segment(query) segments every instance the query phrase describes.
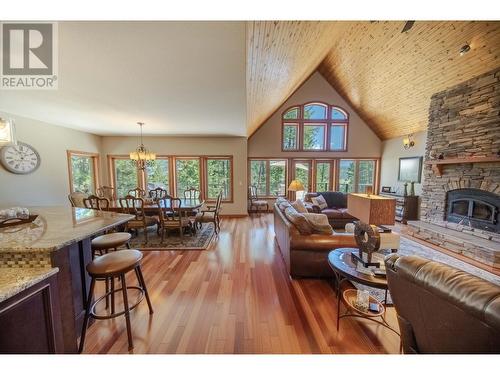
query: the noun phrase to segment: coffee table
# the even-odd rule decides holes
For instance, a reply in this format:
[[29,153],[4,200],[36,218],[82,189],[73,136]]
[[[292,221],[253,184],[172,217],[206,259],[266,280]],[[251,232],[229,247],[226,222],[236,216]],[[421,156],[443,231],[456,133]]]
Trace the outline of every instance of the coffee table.
[[[340,318],[349,317],[356,317],[370,320],[382,325],[395,333],[399,336],[398,332],[388,324],[383,315],[380,315],[381,320],[375,319],[377,317],[370,313],[363,314],[358,311],[348,312],[342,315],[340,313],[340,307],[342,300],[341,289],[342,283],[347,281],[354,282],[374,288],[385,290],[385,296],[383,306],[387,307],[387,295],[388,287],[387,278],[377,277],[358,271],[356,261],[351,257],[352,252],[358,252],[357,248],[339,248],[330,252],[328,256],[328,262],[334,273],[336,281],[337,307],[337,331],[339,327]],[[348,310],[353,311],[352,307],[345,300]]]

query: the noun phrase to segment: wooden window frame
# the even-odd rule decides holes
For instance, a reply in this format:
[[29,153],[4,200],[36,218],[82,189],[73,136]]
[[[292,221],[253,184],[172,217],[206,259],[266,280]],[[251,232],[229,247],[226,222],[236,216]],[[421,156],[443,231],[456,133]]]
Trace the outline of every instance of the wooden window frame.
[[353,183],[354,188],[353,193],[365,193],[363,192],[358,192],[357,190],[359,182],[359,161],[372,161],[376,164],[374,166],[373,179],[374,181],[373,186],[373,190],[374,194],[378,191],[379,187],[380,175],[380,158],[339,158],[337,162],[336,190],[340,192],[340,181],[339,177],[340,171],[340,162],[344,160],[347,161],[355,161],[355,174],[354,185]]
[[[130,160],[129,155],[117,154],[119,155],[107,155],[108,161],[108,171],[109,183],[117,193],[117,185],[115,169],[116,164],[115,163],[116,160]],[[144,178],[141,174],[142,171],[139,170],[136,164],[137,187],[144,188]]]
[[[266,161],[266,195],[258,197],[269,199],[274,199],[278,197],[286,197],[289,183],[289,160],[286,158],[271,158],[257,157],[248,158],[247,173],[248,185],[251,185],[251,161]],[[270,194],[270,161],[285,161],[285,194],[276,196]]]
[[[283,122],[282,129],[282,150],[287,151],[295,151],[299,150],[300,142],[300,124],[297,122]],[[285,131],[285,127],[289,126],[288,127],[292,126],[296,128],[296,140],[295,144],[296,144],[295,148],[285,148],[284,141],[285,143],[285,134],[284,136]]]
[[199,178],[199,183],[200,195],[201,199],[204,199],[205,195],[203,179],[204,179],[203,174],[203,166],[202,168],[203,161],[201,156],[173,156],[173,165],[174,169],[173,172],[173,176],[174,184],[173,182],[174,189],[171,193],[172,196],[180,198],[184,198],[184,196],[177,196],[177,160],[198,160],[199,164],[198,168]]
[[234,185],[233,181],[234,177],[233,166],[233,156],[202,156],[203,162],[203,167],[204,171],[203,178],[203,182],[205,194],[205,202],[215,202],[217,197],[213,198],[208,197],[208,160],[229,160],[229,180],[230,194],[229,198],[223,199],[222,198],[222,202],[229,203],[234,203]]
[[100,153],[71,150],[67,150],[67,155],[68,171],[69,181],[70,193],[74,193],[73,176],[73,172],[71,160],[72,156],[80,156],[92,158],[93,189],[94,194],[99,186],[100,188],[100,180],[99,176],[100,168],[99,170],[100,160]]
[[[333,105],[320,101],[311,101],[303,104],[290,106],[283,111],[281,115],[281,152],[348,152],[348,140],[350,115],[348,111],[339,105]],[[305,149],[303,143],[304,125],[313,125],[314,124],[325,126],[325,133],[324,146],[322,150],[309,149]],[[288,149],[284,148],[284,129],[285,125],[293,125],[297,124],[298,128],[297,135],[297,148],[293,149]],[[344,126],[344,149],[334,149],[330,147],[331,143],[331,127],[334,125],[340,125]],[[326,107],[326,119],[304,119],[304,107],[310,105],[314,105],[316,104],[321,105]],[[290,110],[294,109],[298,108],[298,119],[285,119],[284,115]],[[332,112],[334,109],[338,109],[346,115],[346,119],[332,119]]]

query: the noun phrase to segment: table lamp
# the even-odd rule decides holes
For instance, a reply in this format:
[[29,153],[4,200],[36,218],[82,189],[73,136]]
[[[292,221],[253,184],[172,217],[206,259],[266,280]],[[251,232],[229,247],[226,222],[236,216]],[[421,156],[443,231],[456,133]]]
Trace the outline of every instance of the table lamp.
[[288,188],[288,191],[296,192],[300,191],[304,191],[305,189],[301,181],[297,180],[292,180]]

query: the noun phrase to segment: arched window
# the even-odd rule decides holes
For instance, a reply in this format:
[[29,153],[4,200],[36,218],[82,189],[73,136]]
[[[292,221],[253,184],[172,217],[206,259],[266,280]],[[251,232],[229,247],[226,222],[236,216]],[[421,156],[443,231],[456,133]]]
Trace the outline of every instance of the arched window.
[[343,109],[337,106],[333,106],[319,102],[311,102],[303,105],[290,107],[283,112],[282,121],[282,151],[347,151],[347,129],[349,121],[348,113]]

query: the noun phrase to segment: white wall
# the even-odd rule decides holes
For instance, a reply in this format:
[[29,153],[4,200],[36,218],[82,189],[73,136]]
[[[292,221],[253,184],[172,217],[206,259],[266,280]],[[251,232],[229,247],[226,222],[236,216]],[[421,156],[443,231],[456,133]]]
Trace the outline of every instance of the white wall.
[[67,196],[69,192],[69,182],[67,158],[66,150],[74,150],[90,152],[100,152],[101,142],[101,137],[91,134],[57,126],[35,120],[0,112],[0,117],[15,119],[17,137],[18,141],[26,143],[34,147],[39,153],[41,157],[41,163],[39,168],[31,174],[21,175],[11,173],[0,166],[0,207],[9,207],[15,205],[29,206],[70,205]]
[[[423,132],[419,132],[414,134],[413,138],[415,142],[415,147],[408,149],[404,149],[403,144],[403,137],[400,137],[384,141],[381,148],[383,148],[381,162],[381,182],[380,186],[390,186],[398,192],[402,194],[404,190],[404,182],[398,182],[399,158],[403,157],[424,156],[425,150],[425,145],[427,136],[427,132]],[[422,183],[421,183],[415,183],[415,195],[421,195],[422,189]],[[422,182],[423,182],[423,173],[422,175]]]
[[[244,137],[172,137],[158,136],[156,137],[144,137],[144,143],[147,148],[160,155],[189,156],[199,156],[203,155],[212,156],[233,156],[233,203],[223,203],[222,215],[247,215],[247,139]],[[122,155],[127,154],[137,147],[137,137],[102,137],[102,160],[107,159],[107,155]],[[103,180],[109,185],[109,173],[106,166],[106,172]]]

